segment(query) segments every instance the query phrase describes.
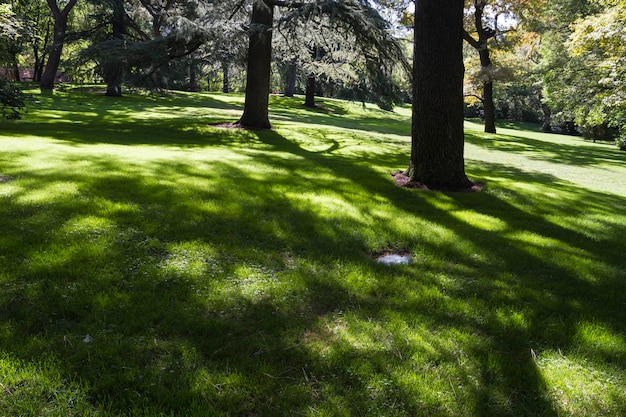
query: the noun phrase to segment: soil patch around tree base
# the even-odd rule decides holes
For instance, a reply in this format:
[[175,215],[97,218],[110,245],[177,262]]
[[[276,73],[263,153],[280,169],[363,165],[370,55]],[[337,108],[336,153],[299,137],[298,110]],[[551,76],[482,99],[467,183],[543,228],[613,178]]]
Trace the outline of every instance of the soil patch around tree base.
[[429,191],[439,191],[462,192],[480,192],[484,188],[484,184],[476,182],[471,182],[471,187],[461,188],[431,187],[419,182],[410,180],[410,179],[404,172],[400,171],[396,171],[391,174],[394,179],[394,182],[397,186],[401,187],[417,189]]
[[234,129],[238,129],[254,131],[267,130],[271,130],[271,127],[270,129],[262,127],[251,127],[243,126],[237,123],[225,122],[221,122],[219,123],[214,123],[208,124],[208,126],[221,128]]

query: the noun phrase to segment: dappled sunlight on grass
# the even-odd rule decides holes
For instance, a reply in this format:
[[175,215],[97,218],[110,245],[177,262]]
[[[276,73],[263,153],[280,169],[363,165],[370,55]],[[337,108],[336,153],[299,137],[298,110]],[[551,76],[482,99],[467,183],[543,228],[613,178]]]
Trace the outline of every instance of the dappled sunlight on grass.
[[[271,97],[274,131],[253,131],[219,128],[208,123],[236,120],[243,102],[242,95],[182,94],[165,97],[130,95],[118,101],[87,93],[57,92],[19,122],[2,122],[0,172],[12,179],[0,184],[0,389],[0,414],[17,415],[24,409],[33,415],[253,415],[528,416],[621,415],[626,411],[623,375],[626,371],[626,323],[623,239],[626,228],[622,191],[605,187],[625,176],[621,152],[568,142],[564,138],[512,130],[491,137],[469,127],[467,172],[487,185],[481,193],[432,193],[395,187],[389,172],[405,167],[409,152],[407,108],[390,113],[352,103],[324,99],[322,110],[302,109],[300,98]],[[393,266],[376,263],[375,256],[388,251],[411,254],[413,263]],[[552,154],[563,147],[559,160]]]

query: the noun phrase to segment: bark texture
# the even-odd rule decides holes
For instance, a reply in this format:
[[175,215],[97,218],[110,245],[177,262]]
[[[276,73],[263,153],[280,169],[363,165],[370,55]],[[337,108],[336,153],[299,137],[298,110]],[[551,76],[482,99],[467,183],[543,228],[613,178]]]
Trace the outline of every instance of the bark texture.
[[410,164],[407,173],[410,180],[421,183],[431,188],[444,189],[466,189],[472,186],[464,171],[464,144],[463,79],[464,73],[462,49],[463,35],[463,0],[446,0],[444,5],[440,0],[415,0],[414,58],[413,78],[412,143]]
[[268,107],[269,103],[271,59],[271,47],[274,4],[269,0],[256,0],[253,5],[250,32],[246,81],[246,93],[243,114],[237,123],[243,127],[258,129],[270,129],[271,125],[269,121]]
[[61,59],[67,28],[68,15],[78,0],[71,0],[67,2],[63,10],[60,10],[57,4],[57,0],[47,0],[47,3],[50,8],[54,19],[53,40],[47,62],[41,78],[40,89],[43,91],[52,91],[54,87],[54,83]]

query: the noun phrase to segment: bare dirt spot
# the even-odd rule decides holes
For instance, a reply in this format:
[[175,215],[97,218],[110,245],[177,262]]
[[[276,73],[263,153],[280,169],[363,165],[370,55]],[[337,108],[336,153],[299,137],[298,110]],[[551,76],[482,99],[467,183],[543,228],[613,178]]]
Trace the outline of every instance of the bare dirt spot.
[[409,177],[402,171],[396,171],[391,174],[394,179],[394,183],[398,186],[401,187],[425,190],[430,191],[440,191],[463,192],[479,192],[484,188],[484,184],[473,182],[472,181],[471,186],[464,188],[443,188],[445,187],[438,188],[434,187],[430,187],[425,184],[415,181],[411,181]]
[[263,127],[251,127],[243,126],[237,123],[223,122],[219,122],[221,123],[213,123],[209,124],[209,126],[222,128],[231,129],[238,129],[254,131],[263,130],[268,130],[267,128]]
[[413,263],[413,258],[410,252],[403,250],[386,250],[388,251],[379,252],[372,254],[373,258],[379,263],[390,265],[407,265]]
[[5,175],[0,175],[0,183],[6,183],[12,180],[13,178],[13,177]]

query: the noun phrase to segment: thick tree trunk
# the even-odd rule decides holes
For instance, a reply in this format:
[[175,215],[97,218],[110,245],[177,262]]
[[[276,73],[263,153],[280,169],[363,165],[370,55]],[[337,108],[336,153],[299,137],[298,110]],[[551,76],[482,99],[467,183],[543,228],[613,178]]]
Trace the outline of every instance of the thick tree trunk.
[[65,34],[67,26],[67,17],[55,21],[54,36],[53,41],[46,65],[41,78],[40,89],[43,91],[52,91],[54,88],[54,84],[56,76],[60,63],[64,44]]
[[112,97],[122,97],[122,91],[123,67],[121,62],[112,60],[107,62],[103,63],[102,67],[102,71],[103,77],[107,85],[106,91],[105,95]]
[[414,49],[412,127],[412,142],[410,163],[407,171],[410,179],[432,188],[443,189],[466,189],[472,185],[464,172],[464,146],[463,79],[464,73],[462,47],[463,37],[463,0],[448,0],[446,7],[442,6],[440,0],[416,0],[415,7]]
[[78,0],[70,0],[61,11],[55,0],[46,0],[54,17],[54,27],[53,40],[48,59],[41,78],[40,90],[51,92],[54,87],[54,83],[61,59],[67,27],[67,22],[69,13]]
[[[125,67],[122,54],[117,53],[106,59],[103,65],[103,78],[107,85],[106,95],[113,97],[122,97],[122,87]],[[119,44],[119,49],[125,49],[124,40],[126,36],[126,13],[122,2],[118,0],[112,4],[113,10],[111,22],[112,28],[112,36]]]
[[246,93],[243,114],[237,123],[243,127],[262,129],[270,129],[269,114],[268,108],[269,104],[271,51],[273,16],[273,3],[262,0],[255,0],[253,7],[251,23],[247,67],[247,76]]

